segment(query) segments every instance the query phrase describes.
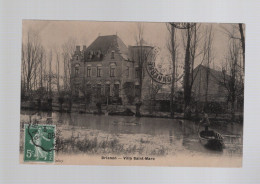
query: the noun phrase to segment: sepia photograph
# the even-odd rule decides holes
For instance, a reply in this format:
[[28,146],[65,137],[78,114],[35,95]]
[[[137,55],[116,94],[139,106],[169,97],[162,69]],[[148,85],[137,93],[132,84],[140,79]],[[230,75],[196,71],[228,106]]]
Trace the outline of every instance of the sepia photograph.
[[127,166],[162,166],[185,167],[242,167],[243,148],[244,110],[245,45],[245,34],[246,24],[240,23],[164,22],[126,22],[71,20],[22,20],[22,30],[20,112],[20,131],[19,160],[21,164],[92,165]]

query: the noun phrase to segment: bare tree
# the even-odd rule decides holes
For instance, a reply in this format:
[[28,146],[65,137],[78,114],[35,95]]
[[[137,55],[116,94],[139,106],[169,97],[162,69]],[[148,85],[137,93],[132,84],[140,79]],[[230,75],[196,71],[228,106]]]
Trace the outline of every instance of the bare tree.
[[56,47],[55,51],[56,59],[56,78],[57,82],[56,80],[58,94],[60,95],[61,92],[60,87],[60,54],[58,49]]
[[[184,108],[186,113],[186,108],[189,107],[191,99],[191,93],[190,76],[191,72],[190,71],[191,64],[190,63],[191,58],[190,60],[191,55],[190,51],[191,43],[191,28],[189,28],[184,31],[186,31],[187,39],[185,51],[184,69],[184,102],[185,104]],[[184,116],[187,116],[185,112]]]
[[240,23],[239,22],[239,26],[240,38],[241,44],[243,56],[243,69],[245,72],[245,28],[244,24]]
[[43,85],[44,76],[44,72],[45,58],[45,51],[42,47],[42,49],[40,57],[40,88],[43,88],[44,84]]
[[244,89],[243,78],[241,81],[241,73],[243,73],[243,68],[242,70],[239,66],[239,58],[241,57],[239,53],[240,48],[239,43],[235,40],[231,40],[230,43],[225,63],[223,63],[222,73],[222,77],[220,83],[224,86],[228,93],[227,94],[227,101],[231,103],[231,110],[232,120],[234,120],[235,116],[235,103],[238,97],[242,95],[243,95]]
[[64,69],[64,75],[63,80],[64,90],[67,95],[69,98],[69,110],[71,110],[72,102],[72,94],[73,84],[72,73],[71,60],[74,54],[76,43],[76,39],[72,38],[69,38],[62,46],[62,53]]
[[[184,91],[184,116],[189,118],[190,114],[190,105],[192,98],[192,88],[195,80],[199,72],[199,70],[198,69],[196,73],[194,73],[194,66],[196,61],[200,64],[201,64],[206,61],[208,56],[209,60],[207,61],[209,62],[213,59],[211,58],[212,54],[212,50],[211,52],[212,42],[212,30],[208,32],[208,29],[204,29],[204,31],[201,27],[201,24],[195,24],[187,29],[183,30],[185,34],[182,34],[183,41],[185,50],[184,71],[184,79],[183,83]],[[204,37],[204,42],[202,42],[202,41]]]
[[156,101],[156,97],[160,90],[162,89],[163,85],[159,83],[154,83],[154,82],[151,78],[151,85],[149,87],[149,92],[150,104],[150,108],[151,114],[154,110],[154,104],[151,104]]
[[245,24],[239,23],[237,24],[231,24],[231,26],[222,26],[223,29],[225,34],[229,37],[229,39],[235,40],[239,40],[240,44],[240,47],[242,51],[242,65],[237,65],[243,69],[244,72],[245,68]]
[[205,33],[204,44],[203,51],[206,57],[206,68],[207,66],[206,75],[206,88],[205,101],[205,105],[207,105],[208,101],[208,91],[209,83],[210,69],[210,65],[212,62],[214,58],[213,53],[212,47],[213,43],[213,38],[214,36],[212,30],[212,25],[210,25],[210,26],[206,28]]
[[[189,27],[188,29],[185,29],[186,45],[184,41],[185,53],[184,68],[184,79],[183,83],[184,91],[184,116],[188,118],[189,114],[187,110],[188,109],[190,108],[191,96],[192,91],[192,87],[194,80],[193,69],[194,71],[194,65],[196,54],[197,49],[199,40],[198,39],[197,34],[199,27],[196,23],[193,27]],[[184,36],[183,39],[184,40]]]
[[48,85],[47,87],[48,91],[47,89],[48,93],[48,98],[52,98],[52,80],[54,77],[53,78],[52,65],[52,50],[49,51],[49,56],[48,61],[49,61],[48,65],[49,63],[48,67],[49,65],[48,74]]
[[227,99],[231,104],[231,108],[232,120],[234,120],[235,116],[235,102],[236,102],[238,98],[243,99],[244,91],[244,83],[245,61],[245,25],[241,23],[237,23],[239,24],[231,24],[231,26],[222,26],[224,33],[228,36],[230,43],[228,50],[227,56],[222,68],[223,72],[223,78],[221,82],[227,90],[228,91],[228,95]]
[[176,31],[174,26],[170,23],[166,25],[168,26],[167,27],[170,35],[170,40],[167,46],[168,49],[171,55],[172,67],[172,76],[171,89],[170,102],[170,106],[171,118],[174,118],[174,97],[175,91],[176,73],[176,61],[177,43],[175,33]]
[[62,54],[64,65],[64,87],[66,91],[70,91],[71,85],[71,60],[74,54],[76,43],[76,39],[72,38],[69,38],[62,46]]
[[137,51],[136,49],[137,58],[136,56],[138,67],[138,77],[140,88],[138,97],[138,101],[136,104],[136,116],[141,116],[140,112],[140,108],[142,104],[142,93],[143,81],[145,74],[145,66],[146,62],[150,59],[155,59],[156,55],[156,51],[153,47],[145,45],[144,38],[144,28],[142,23],[138,23],[137,26],[137,30],[136,41]]
[[37,86],[38,103],[42,103],[41,102],[43,98],[45,93],[44,82],[44,78],[45,72],[44,67],[46,64],[46,54],[44,48],[42,47],[40,52],[39,63],[39,67],[38,71],[36,75],[38,76],[39,86]]
[[43,60],[44,50],[40,42],[40,38],[38,34],[34,31],[31,30],[27,32],[27,40],[26,42],[22,44],[22,79],[24,84],[23,85],[25,90],[27,94],[31,95],[32,90],[36,90],[38,86],[39,82],[39,78],[41,81],[41,77],[39,74],[39,63],[41,66],[41,64]]

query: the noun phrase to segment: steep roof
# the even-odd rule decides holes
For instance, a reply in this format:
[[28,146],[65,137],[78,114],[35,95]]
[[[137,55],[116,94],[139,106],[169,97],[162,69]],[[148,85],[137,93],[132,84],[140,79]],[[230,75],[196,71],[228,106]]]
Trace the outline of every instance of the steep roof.
[[100,51],[101,51],[102,54],[105,55],[107,54],[108,50],[112,49],[120,53],[123,58],[126,59],[127,59],[128,55],[128,49],[121,39],[116,35],[108,35],[104,36],[101,36],[97,37],[97,39],[93,42],[92,43],[87,49],[87,53],[89,53],[91,51],[95,52]]
[[[213,76],[217,81],[222,81],[223,79],[223,73],[222,71],[218,71],[214,69],[207,67],[201,64],[197,66],[194,70],[195,71],[194,74],[195,76],[197,72],[197,70],[204,71],[202,70],[206,71],[209,70],[209,74]],[[229,77],[229,75],[226,75],[226,77]]]

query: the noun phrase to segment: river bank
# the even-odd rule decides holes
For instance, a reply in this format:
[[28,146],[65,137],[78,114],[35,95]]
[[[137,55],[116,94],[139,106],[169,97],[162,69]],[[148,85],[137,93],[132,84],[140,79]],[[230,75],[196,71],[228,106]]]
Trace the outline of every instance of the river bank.
[[[87,107],[83,104],[72,104],[70,109],[67,103],[61,109],[59,104],[53,102],[51,106],[47,104],[43,104],[40,109],[35,103],[29,102],[21,102],[21,110],[27,110],[36,112],[39,111],[51,112],[70,113],[89,114],[100,115],[123,116],[135,116],[135,110],[136,110],[134,105],[101,105],[101,110],[99,111],[96,106],[87,106]],[[243,116],[240,112],[235,114],[235,120],[231,120],[231,113],[214,114],[216,113],[208,113],[210,121],[214,124],[218,124],[235,123],[243,124]],[[160,118],[172,119],[170,112],[153,111],[148,107],[142,105],[140,110],[141,114],[141,117]],[[190,119],[184,118],[184,113],[175,112],[174,119],[187,120],[199,122],[200,120],[200,115],[198,114],[192,113]]]

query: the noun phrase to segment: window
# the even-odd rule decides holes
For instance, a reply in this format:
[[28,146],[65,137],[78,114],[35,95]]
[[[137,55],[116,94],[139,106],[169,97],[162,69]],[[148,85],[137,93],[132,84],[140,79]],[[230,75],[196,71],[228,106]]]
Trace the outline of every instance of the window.
[[135,70],[135,77],[138,78],[139,78],[139,68],[136,67]]
[[126,66],[126,76],[129,77],[129,66]]
[[106,84],[105,87],[105,96],[110,96],[110,84]]
[[112,51],[111,54],[111,59],[114,59],[114,51]]
[[101,66],[98,66],[97,69],[97,77],[101,77]]
[[91,77],[91,67],[89,65],[87,68],[87,77]]
[[119,97],[119,84],[114,84],[114,95],[115,97]]
[[110,67],[110,77],[115,77],[115,68],[114,67]]
[[111,63],[110,66],[110,77],[115,77],[115,71],[116,67],[115,63]]
[[79,56],[77,54],[76,59],[77,60],[79,60]]

